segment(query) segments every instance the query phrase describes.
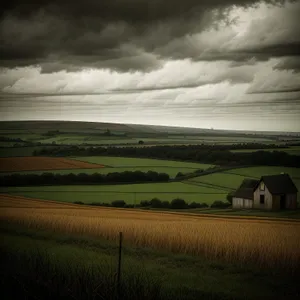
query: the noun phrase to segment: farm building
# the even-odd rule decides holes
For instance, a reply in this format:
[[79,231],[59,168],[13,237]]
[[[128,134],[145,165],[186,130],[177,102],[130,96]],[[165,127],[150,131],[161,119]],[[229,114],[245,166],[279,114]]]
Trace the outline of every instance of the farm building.
[[245,179],[240,186],[233,195],[232,204],[232,209],[257,209],[272,210],[293,209],[297,209],[297,193],[298,191],[292,180],[288,174],[281,174],[279,175],[262,176],[260,180],[253,180]]

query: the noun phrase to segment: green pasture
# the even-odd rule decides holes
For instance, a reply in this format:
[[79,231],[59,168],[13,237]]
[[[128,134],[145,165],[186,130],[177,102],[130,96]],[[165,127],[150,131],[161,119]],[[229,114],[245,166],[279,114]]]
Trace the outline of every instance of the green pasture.
[[223,172],[225,174],[235,174],[246,177],[259,178],[264,175],[274,175],[279,174],[283,172],[288,174],[294,179],[300,179],[300,170],[299,168],[295,168],[276,166],[259,166],[257,167],[253,167],[234,169]]
[[206,169],[214,165],[207,164],[184,162],[168,160],[136,158],[121,157],[103,156],[89,156],[85,157],[70,157],[74,159],[91,163],[101,164],[112,167],[116,168],[131,167],[160,167],[173,168],[177,168],[196,169],[194,170],[201,169]]
[[[95,157],[71,157],[74,159],[91,163],[106,165],[104,168],[90,169],[77,169],[55,170],[49,170],[49,172],[56,174],[67,174],[72,173],[77,174],[81,173],[92,174],[97,173],[106,174],[114,172],[136,171],[140,171],[144,172],[153,171],[160,173],[167,173],[171,178],[175,177],[178,172],[189,173],[199,169],[206,169],[214,165],[195,163],[183,162],[163,160],[134,158],[118,157],[97,156]],[[13,173],[30,174],[41,174],[47,171],[23,171],[24,172],[0,172],[0,175],[13,174]],[[34,150],[30,147],[27,147],[30,148],[32,152]]]
[[190,185],[178,182],[173,183],[152,183],[144,184],[110,185],[87,185],[49,186],[25,187],[15,187],[1,188],[1,192],[6,193],[34,198],[67,202],[71,202],[80,201],[85,203],[98,202],[110,203],[111,201],[118,200],[123,200],[128,204],[138,203],[143,200],[150,200],[153,198],[158,198],[163,201],[170,201],[176,198],[181,198],[189,203],[194,202],[211,204],[213,202],[217,200],[221,200],[225,201],[227,192],[203,186]]
[[245,149],[235,150],[231,150],[231,152],[236,153],[248,153],[258,151],[270,151],[268,152],[277,151],[282,151],[287,153],[291,155],[300,155],[300,147],[298,146],[292,146],[289,148],[283,148],[275,149],[277,148],[271,149]]
[[137,171],[141,171],[146,172],[150,170],[155,171],[161,173],[166,173],[170,175],[170,177],[175,177],[178,172],[189,173],[201,169],[206,170],[214,165],[206,164],[185,162],[165,160],[152,159],[134,158],[120,157],[98,156],[92,156],[90,157],[71,157],[74,159],[91,163],[101,164],[106,166],[105,168],[99,169],[99,173],[106,174],[112,172]]
[[[289,174],[293,180],[299,191],[300,191],[300,169],[298,168],[275,167],[269,166],[260,166],[258,167],[251,167],[235,169],[223,172],[215,173],[203,176],[196,177],[185,181],[186,183],[195,185],[200,184],[203,186],[211,187],[216,189],[218,188],[221,190],[227,191],[229,192],[239,187],[242,182],[245,178],[258,179],[262,176],[267,175],[274,175],[279,174],[282,172]],[[300,200],[300,193],[298,193],[298,200]]]

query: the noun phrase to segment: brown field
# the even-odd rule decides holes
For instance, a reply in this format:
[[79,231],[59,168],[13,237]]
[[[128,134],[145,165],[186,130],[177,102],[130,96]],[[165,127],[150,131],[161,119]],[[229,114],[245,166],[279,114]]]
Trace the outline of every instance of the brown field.
[[37,200],[1,194],[0,199],[0,220],[6,222],[16,222],[24,226],[35,229],[48,229],[53,231],[71,234],[100,237],[110,240],[116,240],[120,231],[124,233],[124,243],[139,247],[148,247],[178,253],[197,255],[212,259],[221,259],[230,262],[255,264],[262,267],[281,267],[291,270],[296,270],[300,264],[300,222],[239,219],[215,218],[201,218],[203,217],[160,212],[153,212],[97,207],[91,207],[65,203]]
[[9,157],[7,158],[0,158],[0,172],[28,171],[58,170],[69,169],[79,169],[83,168],[87,169],[96,168],[100,168],[104,166],[99,164],[94,164],[81,161],[63,158],[47,157]]

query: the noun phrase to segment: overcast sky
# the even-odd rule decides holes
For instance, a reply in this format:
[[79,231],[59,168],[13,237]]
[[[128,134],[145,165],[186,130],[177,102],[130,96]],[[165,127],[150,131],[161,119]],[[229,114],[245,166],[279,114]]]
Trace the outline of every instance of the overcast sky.
[[300,1],[211,0],[65,0],[7,1],[0,14],[0,120],[73,120],[165,125],[228,129],[300,131]]

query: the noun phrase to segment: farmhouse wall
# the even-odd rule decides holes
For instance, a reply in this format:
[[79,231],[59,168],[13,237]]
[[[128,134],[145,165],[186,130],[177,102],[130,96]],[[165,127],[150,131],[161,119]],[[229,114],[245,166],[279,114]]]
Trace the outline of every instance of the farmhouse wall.
[[[297,207],[297,194],[286,194],[285,207],[287,209],[296,209]],[[272,209],[275,210],[280,210],[280,200],[281,196],[279,195],[273,195],[273,205]]]
[[[258,186],[254,192],[254,195],[253,208],[258,209],[272,210],[272,195],[269,191],[266,185],[264,190],[260,190],[260,185],[258,185]],[[260,204],[260,195],[265,195],[264,204]]]
[[253,208],[253,200],[248,199],[244,199],[244,208]]
[[243,208],[243,198],[239,198],[233,197],[232,202],[232,208],[234,209],[238,209]]
[[249,199],[248,199],[233,197],[232,202],[232,208],[234,209],[249,208],[253,208],[253,200]]
[[297,207],[297,195],[296,193],[294,194],[287,194],[286,197],[286,208],[289,209],[296,209]]
[[273,204],[272,209],[275,210],[280,210],[280,197],[281,199],[280,195],[273,195]]

